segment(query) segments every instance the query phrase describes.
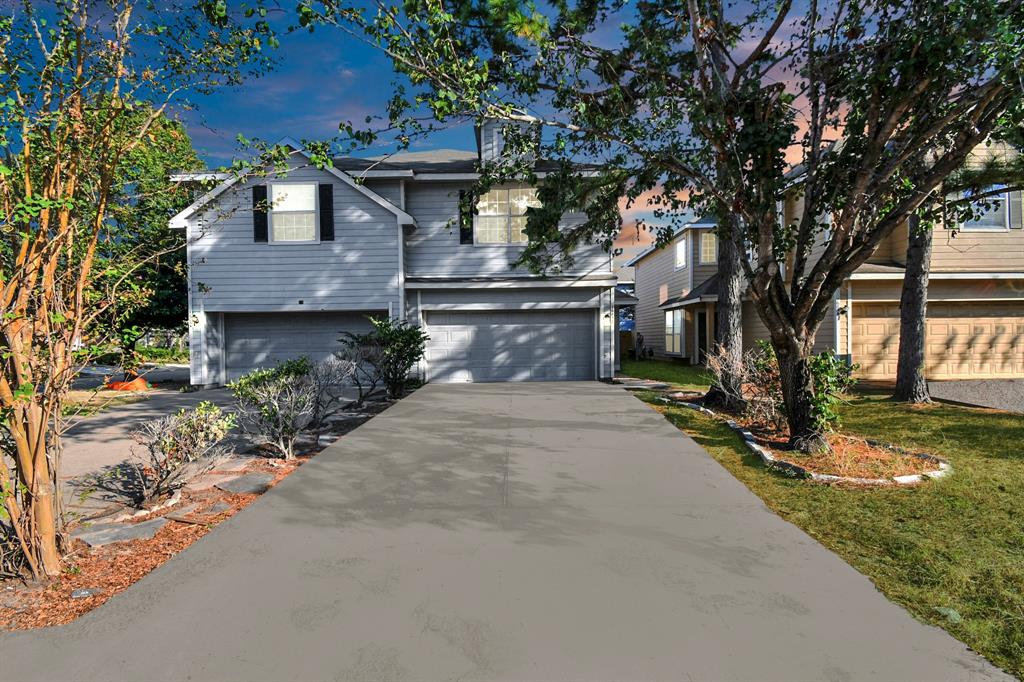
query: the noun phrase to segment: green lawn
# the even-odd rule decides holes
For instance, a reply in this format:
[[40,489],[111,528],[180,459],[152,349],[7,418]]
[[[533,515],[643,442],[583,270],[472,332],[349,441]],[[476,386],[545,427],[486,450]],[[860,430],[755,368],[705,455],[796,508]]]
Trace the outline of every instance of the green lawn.
[[[880,395],[857,395],[842,410],[844,430],[948,457],[954,468],[954,476],[915,488],[891,490],[843,490],[794,480],[766,470],[725,425],[693,411],[659,405],[672,423],[695,438],[710,454],[782,516],[805,530],[870,578],[883,593],[922,620],[944,628],[996,664],[1022,677],[1024,671],[1024,417],[1007,413],[942,405],[918,408],[895,403]],[[652,402],[656,394],[640,394],[641,398]]]
[[687,365],[672,361],[648,359],[649,360],[622,360],[621,375],[634,378],[654,380],[672,384],[683,389],[698,390],[704,391],[710,386],[710,380],[704,367]]

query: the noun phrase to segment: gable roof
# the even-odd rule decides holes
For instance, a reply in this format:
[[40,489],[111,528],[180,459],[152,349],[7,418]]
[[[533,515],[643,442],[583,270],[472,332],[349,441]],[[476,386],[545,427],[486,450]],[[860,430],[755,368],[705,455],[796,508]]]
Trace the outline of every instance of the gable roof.
[[[415,220],[412,216],[372,190],[357,182],[345,172],[335,167],[327,167],[322,170],[331,175],[358,192],[362,194],[396,216],[398,223],[402,225],[416,225]],[[242,179],[240,176],[232,176],[215,187],[170,219],[169,224],[171,228],[185,228],[189,218]],[[277,145],[289,148],[292,154],[298,154],[307,160],[311,160],[300,144],[290,138],[284,138]]]
[[[717,220],[712,216],[704,216],[693,222],[688,223],[677,229],[673,232],[672,240],[689,230],[711,228],[717,227]],[[638,262],[654,252],[661,250],[664,247],[656,243],[642,251],[624,264],[626,267],[635,266]]]

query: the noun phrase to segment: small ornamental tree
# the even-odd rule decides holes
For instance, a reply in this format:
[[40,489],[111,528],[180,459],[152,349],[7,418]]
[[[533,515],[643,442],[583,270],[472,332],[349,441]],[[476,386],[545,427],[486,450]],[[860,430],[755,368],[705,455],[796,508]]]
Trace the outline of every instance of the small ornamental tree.
[[137,295],[130,284],[133,273],[163,251],[145,242],[127,253],[118,248],[122,236],[110,212],[124,191],[125,163],[151,139],[172,102],[188,106],[188,95],[209,92],[262,72],[269,64],[263,49],[274,38],[257,2],[247,12],[229,15],[226,3],[212,0],[60,0],[46,4],[28,1],[5,3],[0,14],[0,288],[0,414],[7,437],[0,463],[0,544],[15,544],[33,576],[46,577],[60,574],[61,498],[58,492],[63,406],[76,372],[92,353],[115,337],[108,313],[113,306]]
[[407,385],[411,371],[425,355],[425,345],[430,338],[421,328],[406,321],[383,318],[371,320],[373,331],[363,334],[344,333],[342,340],[344,346],[359,349],[345,354],[356,356],[363,367],[361,374],[375,379],[382,383],[389,398],[396,399],[401,397]]
[[[745,288],[776,352],[792,445],[808,451],[828,447],[814,414],[814,384],[810,364],[815,337],[841,283],[869,259],[881,242],[942,190],[943,183],[996,128],[1021,119],[1024,6],[1015,0],[897,0],[724,3],[720,0],[558,3],[541,6],[529,0],[377,3],[376,10],[335,0],[302,4],[301,24],[328,23],[380,47],[404,79],[390,104],[388,125],[398,127],[401,144],[429,131],[426,115],[443,124],[468,119],[505,120],[506,160],[485,165],[476,190],[465,197],[467,209],[490,184],[515,179],[539,184],[543,209],[529,211],[522,262],[540,271],[570,263],[573,247],[589,241],[610,246],[621,225],[619,200],[648,203],[662,221],[658,242],[667,244],[675,227],[693,213],[732,216],[717,227],[720,241],[732,240]],[[802,199],[798,213],[783,221],[777,206],[796,183]],[[559,232],[557,220],[566,209],[585,210],[589,220]],[[373,131],[356,131],[344,128],[362,143],[374,139]],[[551,160],[541,183],[533,160]],[[573,159],[601,161],[601,169],[581,168]]]

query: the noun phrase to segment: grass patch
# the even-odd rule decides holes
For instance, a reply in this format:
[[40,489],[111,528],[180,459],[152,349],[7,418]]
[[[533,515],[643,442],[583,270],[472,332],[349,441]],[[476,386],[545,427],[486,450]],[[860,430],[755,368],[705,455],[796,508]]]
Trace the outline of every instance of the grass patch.
[[[841,409],[844,431],[943,456],[953,464],[953,476],[914,488],[865,490],[832,488],[792,479],[765,469],[727,426],[692,410],[656,404],[675,426],[686,432],[778,514],[803,529],[871,579],[888,598],[905,607],[921,620],[942,627],[996,664],[1019,676],[1024,675],[1024,456],[1024,418],[999,411],[940,405],[916,407],[895,403],[880,395],[857,395]],[[656,394],[646,393],[638,397],[652,403]]]
[[620,372],[623,376],[658,381],[671,384],[686,390],[706,391],[709,387],[711,380],[709,375],[702,366],[687,365],[669,360],[644,359],[646,360],[621,360],[622,368]]
[[63,406],[64,417],[88,417],[99,413],[109,408],[134,403],[146,399],[147,395],[143,392],[115,391],[107,389],[93,390],[70,390]]

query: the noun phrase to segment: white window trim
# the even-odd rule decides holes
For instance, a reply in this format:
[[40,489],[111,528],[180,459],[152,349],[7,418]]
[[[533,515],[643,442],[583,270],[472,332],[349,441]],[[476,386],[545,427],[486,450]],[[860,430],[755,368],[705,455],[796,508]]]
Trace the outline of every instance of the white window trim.
[[[473,246],[477,247],[492,248],[524,248],[529,244],[528,240],[519,242],[479,242],[477,239],[477,232],[478,220],[481,216],[474,211],[473,216]],[[524,184],[523,186],[506,186],[492,187],[491,190],[501,190],[508,191],[514,189],[536,189]],[[507,220],[506,227],[508,236],[511,237],[511,222],[512,214],[509,212],[503,215]],[[497,217],[499,214],[486,214],[481,217]],[[511,208],[511,198],[506,204]]]
[[1000,195],[993,195],[987,199],[994,199],[998,196],[1001,196],[1005,207],[1004,216],[1004,225],[1002,228],[988,227],[967,227],[965,222],[959,222],[957,226],[958,231],[974,233],[997,233],[1008,232],[1011,228],[1011,216],[1010,191],[1006,190]]
[[[697,257],[700,265],[711,265],[717,263],[718,257],[718,250],[717,235],[710,231],[702,231],[698,240]],[[715,259],[707,262],[704,258],[703,247],[703,241],[707,235],[715,238]]]
[[[268,243],[279,246],[306,245],[321,244],[320,230],[319,183],[304,181],[280,182],[276,181],[267,184],[268,209],[267,213],[268,221]],[[273,221],[275,212],[283,214],[294,213],[307,213],[303,211],[275,211],[273,205],[273,189],[275,185],[287,186],[312,185],[314,189],[314,239],[298,241],[292,240],[275,240],[274,235],[274,228]]]
[[[688,247],[687,244],[688,242],[686,233],[685,232],[675,244],[674,263],[674,270],[677,271],[685,269],[688,265],[687,251]],[[679,254],[683,253],[683,263],[679,265]]]
[[[684,329],[684,315],[681,309],[664,310],[663,325],[663,339],[665,347],[665,351],[666,355],[683,356],[685,349],[683,327]],[[669,337],[673,337],[675,341],[674,345],[678,345],[678,350],[669,350]],[[672,333],[667,332],[669,326],[665,324],[667,318],[671,318],[672,322]]]

